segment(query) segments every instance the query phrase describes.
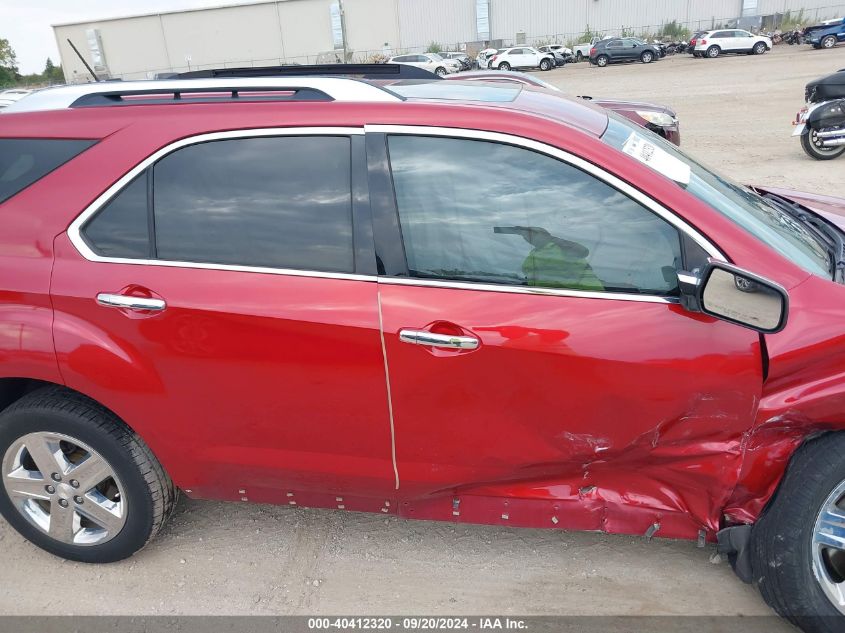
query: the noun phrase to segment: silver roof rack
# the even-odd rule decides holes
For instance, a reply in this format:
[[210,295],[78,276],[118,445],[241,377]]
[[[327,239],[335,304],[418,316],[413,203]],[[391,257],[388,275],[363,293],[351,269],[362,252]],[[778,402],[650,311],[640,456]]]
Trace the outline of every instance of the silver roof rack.
[[[330,77],[302,77],[260,78],[247,78],[155,80],[102,82],[64,86],[36,91],[4,109],[4,113],[43,111],[64,109],[75,107],[139,104],[146,102],[164,102],[159,98],[169,94],[168,102],[179,101],[181,96],[193,93],[231,93],[232,99],[237,99],[240,93],[254,93],[262,91],[288,91],[310,95],[312,100],[355,102],[401,102],[401,97],[379,86],[352,78]],[[192,97],[190,102],[197,102],[201,99]]]

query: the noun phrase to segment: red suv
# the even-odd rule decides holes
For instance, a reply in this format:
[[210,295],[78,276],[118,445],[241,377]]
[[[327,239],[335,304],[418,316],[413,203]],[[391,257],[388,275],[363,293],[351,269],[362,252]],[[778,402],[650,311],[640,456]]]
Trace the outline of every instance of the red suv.
[[[440,520],[655,535],[718,543],[743,579],[758,584],[769,604],[810,631],[840,631],[845,610],[845,351],[842,200],[824,199],[824,214],[812,211],[813,198],[753,192],[711,172],[650,131],[586,102],[511,83],[397,82],[387,87],[352,79],[294,77],[93,84],[40,91],[0,114],[0,407],[1,511],[21,534],[47,551],[74,560],[107,563],[133,554],[159,530],[174,505],[177,487],[192,497],[334,508]],[[467,177],[467,165],[484,164],[484,178]]]

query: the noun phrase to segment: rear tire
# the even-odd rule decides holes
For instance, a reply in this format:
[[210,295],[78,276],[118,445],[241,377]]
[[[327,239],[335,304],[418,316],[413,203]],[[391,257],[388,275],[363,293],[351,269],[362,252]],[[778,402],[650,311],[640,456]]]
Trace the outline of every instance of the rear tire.
[[[172,482],[144,442],[115,415],[97,403],[82,395],[60,387],[45,387],[29,394],[0,413],[0,479],[0,512],[19,533],[34,544],[55,555],[72,560],[91,563],[107,563],[127,558],[142,548],[158,533],[175,506],[177,492]],[[20,488],[27,482],[36,484],[34,488]],[[87,462],[89,469],[78,470]]]
[[818,146],[815,141],[815,131],[811,130],[801,136],[801,145],[807,155],[817,160],[830,160],[838,157],[845,153],[845,146],[841,146],[827,149]]
[[609,60],[608,56],[604,55],[601,55],[596,58],[596,65],[599,67],[606,67],[608,64]]
[[836,46],[837,42],[837,38],[833,35],[829,35],[824,38],[821,42],[821,47],[826,49],[830,49]]
[[[754,580],[765,600],[775,611],[808,633],[835,633],[842,630],[845,622],[845,602],[837,607],[829,595],[845,595],[845,527],[837,528],[838,515],[845,526],[845,432],[821,436],[807,442],[794,453],[782,483],[761,519],[752,527],[752,565]],[[841,546],[827,547],[828,540],[842,538]]]
[[710,46],[706,52],[706,56],[711,59],[717,58],[721,52],[720,48],[717,46]]
[[584,57],[581,51],[577,51],[576,54],[576,61],[578,62],[582,62],[584,58]]

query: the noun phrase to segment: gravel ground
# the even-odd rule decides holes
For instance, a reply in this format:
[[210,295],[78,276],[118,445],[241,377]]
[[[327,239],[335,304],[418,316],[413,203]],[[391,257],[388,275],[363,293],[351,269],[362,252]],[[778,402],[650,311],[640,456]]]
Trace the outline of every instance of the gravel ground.
[[[183,498],[172,520],[153,543],[130,560],[106,566],[91,566],[61,561],[33,547],[0,521],[0,614],[370,614],[493,614],[764,615],[770,612],[754,589],[736,580],[727,564],[714,561],[712,548],[697,549],[694,543],[596,534],[408,521],[373,515],[295,508],[190,501]],[[788,186],[842,195],[845,191],[845,158],[824,164],[805,157],[788,124],[801,104],[805,81],[845,66],[845,47],[823,52],[784,46],[765,56],[699,60],[680,55],[648,66],[639,64],[598,69],[582,64],[542,74],[571,93],[661,101],[676,107],[682,121],[683,147],[742,182]],[[784,622],[773,620],[767,630],[777,633],[794,630]]]

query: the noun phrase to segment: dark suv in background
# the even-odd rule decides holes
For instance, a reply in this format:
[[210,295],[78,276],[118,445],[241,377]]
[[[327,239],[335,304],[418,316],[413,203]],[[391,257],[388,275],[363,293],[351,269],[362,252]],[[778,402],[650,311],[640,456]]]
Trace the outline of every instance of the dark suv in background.
[[640,61],[648,64],[662,56],[657,46],[645,42],[636,38],[612,38],[597,42],[590,52],[590,63],[600,67],[604,67],[611,63],[635,61]]

